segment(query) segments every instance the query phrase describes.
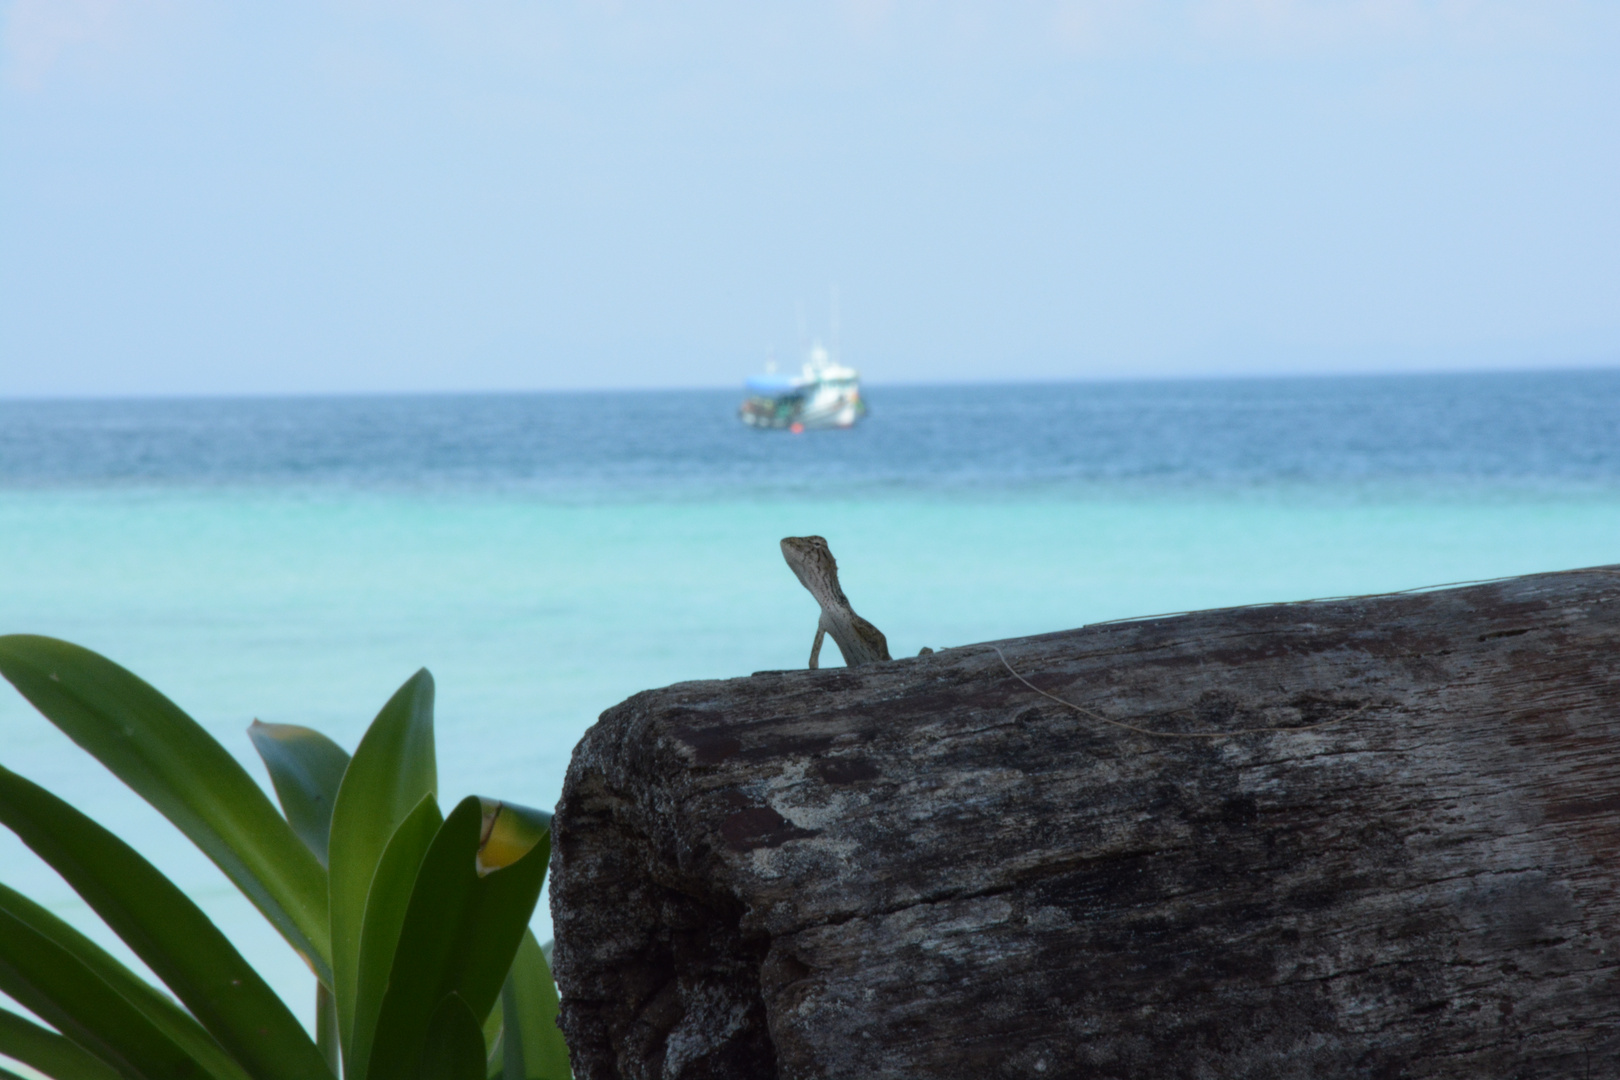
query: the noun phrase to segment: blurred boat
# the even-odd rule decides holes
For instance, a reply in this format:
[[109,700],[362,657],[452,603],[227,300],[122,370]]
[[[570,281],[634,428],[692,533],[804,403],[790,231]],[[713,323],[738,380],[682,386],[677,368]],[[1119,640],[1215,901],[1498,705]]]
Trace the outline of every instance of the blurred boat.
[[828,350],[818,342],[812,345],[799,375],[780,374],[771,371],[748,378],[745,383],[747,395],[739,409],[739,416],[745,424],[759,428],[799,431],[816,428],[849,428],[867,412],[866,405],[860,394],[858,371],[838,362]]

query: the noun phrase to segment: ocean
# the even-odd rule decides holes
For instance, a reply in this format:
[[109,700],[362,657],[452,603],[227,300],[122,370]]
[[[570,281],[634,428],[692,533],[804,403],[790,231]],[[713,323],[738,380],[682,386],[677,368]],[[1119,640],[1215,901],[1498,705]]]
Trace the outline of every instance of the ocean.
[[[1620,562],[1620,371],[1559,373],[869,388],[870,417],[850,432],[758,432],[736,422],[736,393],[716,391],[319,398],[0,402],[0,631],[57,635],[98,650],[142,675],[192,714],[263,780],[244,731],[251,719],[314,725],[351,748],[389,693],[423,665],[436,676],[441,801],[476,792],[550,809],[575,741],[600,712],[642,688],[806,664],[818,610],[780,558],[779,537],[816,532],[828,538],[855,609],[886,632],[894,655],[1154,613],[1361,593]],[[303,1015],[313,999],[308,972],[205,859],[5,686],[0,686],[0,763],[56,791],[130,839],[199,900]],[[0,838],[0,879],[112,943],[70,891],[8,835]]]

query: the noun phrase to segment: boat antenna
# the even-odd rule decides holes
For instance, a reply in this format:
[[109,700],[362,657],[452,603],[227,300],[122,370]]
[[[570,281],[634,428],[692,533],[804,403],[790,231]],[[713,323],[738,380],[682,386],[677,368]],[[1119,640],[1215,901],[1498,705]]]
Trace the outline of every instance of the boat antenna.
[[801,298],[796,304],[799,338],[800,353],[808,353],[809,343],[803,302]]
[[831,326],[830,330],[831,344],[831,357],[834,362],[840,362],[839,335],[838,286],[834,282],[830,287],[831,315]]

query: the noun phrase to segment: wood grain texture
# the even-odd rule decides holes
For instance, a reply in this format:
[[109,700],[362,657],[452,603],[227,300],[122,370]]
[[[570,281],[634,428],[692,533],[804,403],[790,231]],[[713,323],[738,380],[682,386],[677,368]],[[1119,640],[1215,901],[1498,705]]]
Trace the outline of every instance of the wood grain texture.
[[1227,610],[1099,626],[997,643],[1033,684],[1110,718],[1164,731],[1217,731],[1347,720],[1308,732],[1246,734],[1218,740],[1152,738],[1096,723],[1021,686],[986,645],[864,667],[687,683],[639,694],[607,712],[576,748],[555,822],[552,898],[563,1025],[581,1079],[1208,1077],[1620,1077],[1620,568],[1601,568],[1422,593]]

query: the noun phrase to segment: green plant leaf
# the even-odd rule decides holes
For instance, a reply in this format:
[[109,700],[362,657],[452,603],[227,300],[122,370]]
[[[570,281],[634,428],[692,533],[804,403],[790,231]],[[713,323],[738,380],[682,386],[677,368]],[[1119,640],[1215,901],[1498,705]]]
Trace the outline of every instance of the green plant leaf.
[[502,1009],[498,1006],[490,1011],[483,1024],[483,1036],[485,1044],[485,1072],[487,1080],[500,1080],[503,1075],[503,1046],[504,1042]]
[[473,1012],[457,994],[451,994],[443,998],[433,1013],[429,1023],[418,1074],[419,1080],[484,1080],[485,1043],[481,1026]]
[[425,795],[414,811],[400,825],[385,850],[374,876],[365,914],[358,971],[353,1043],[349,1063],[349,1080],[364,1080],[376,1025],[414,885],[423,860],[443,822],[434,797]]
[[[50,942],[136,1010],[153,1027],[218,1080],[249,1080],[248,1075],[219,1045],[193,1017],[74,928],[23,895],[0,884],[0,912]],[[7,987],[0,979],[0,989],[75,1040],[94,1050],[63,1023],[48,1001],[23,995],[33,993],[24,982]]]
[[477,868],[485,815],[481,799],[465,798],[445,820],[422,863],[411,896],[378,1020],[366,1075],[373,1078],[408,1076],[422,1052],[424,1033],[437,1005],[448,993],[460,996],[475,1017],[487,1015],[494,1005],[537,900],[549,858],[549,833],[541,833],[527,852],[504,867],[482,875]]
[[505,867],[523,857],[538,843],[549,836],[552,815],[547,812],[481,797],[481,831],[476,867],[481,876]]
[[316,1046],[333,1077],[341,1076],[340,1046],[335,999],[330,988],[316,980]]
[[526,929],[502,991],[501,1006],[503,1013],[503,1080],[571,1080],[572,1074],[568,1050],[556,1021],[559,1005],[558,995],[544,952],[532,932]]
[[96,653],[59,640],[31,635],[0,635],[0,672],[48,719],[169,819],[225,873],[326,982],[331,980],[326,881],[319,862],[300,841],[240,764],[189,716],[143,680]]
[[27,1065],[56,1080],[119,1080],[118,1071],[65,1037],[4,1009],[0,1009],[0,1054]]
[[69,1036],[77,1044],[126,1075],[147,1080],[206,1080],[210,1072],[76,957],[7,912],[0,912],[0,990]]
[[267,724],[255,719],[248,729],[248,734],[268,771],[287,820],[296,834],[317,858],[323,867],[327,866],[329,833],[335,799],[351,756],[337,744],[312,728],[285,724]]
[[437,793],[433,727],[433,679],[424,668],[405,682],[383,707],[362,739],[345,774],[335,803],[330,834],[330,918],[335,992],[346,1067],[352,1069],[360,948],[367,900],[378,863],[397,828],[425,797]]
[[293,1014],[199,908],[142,856],[109,831],[53,794],[0,766],[0,820],[65,879],[99,916],[179,998],[209,1033],[257,1080],[309,1080],[325,1071],[319,1053]]

